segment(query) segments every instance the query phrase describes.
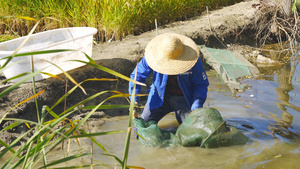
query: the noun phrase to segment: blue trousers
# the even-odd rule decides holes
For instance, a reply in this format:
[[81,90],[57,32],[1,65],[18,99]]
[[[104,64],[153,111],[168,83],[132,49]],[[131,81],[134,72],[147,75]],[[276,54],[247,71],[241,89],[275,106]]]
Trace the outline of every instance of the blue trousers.
[[148,105],[145,105],[144,109],[141,116],[146,122],[153,120],[157,122],[163,118],[166,115],[171,112],[175,112],[178,123],[181,124],[187,115],[191,112],[190,107],[187,102],[184,96],[167,96],[169,95],[165,96],[164,101],[162,106],[158,108],[150,111]]

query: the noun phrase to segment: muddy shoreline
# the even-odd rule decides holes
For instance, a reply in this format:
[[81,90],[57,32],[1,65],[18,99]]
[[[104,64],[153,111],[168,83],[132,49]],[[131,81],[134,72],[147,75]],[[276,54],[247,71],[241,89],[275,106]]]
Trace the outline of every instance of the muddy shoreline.
[[[225,47],[226,44],[239,43],[250,45],[255,45],[256,41],[254,35],[257,23],[265,14],[251,6],[260,2],[252,0],[246,1],[214,11],[209,11],[209,15],[205,12],[200,16],[187,21],[176,22],[159,28],[158,33],[160,34],[168,32],[173,32],[182,34],[191,38],[198,44],[213,47]],[[120,41],[114,41],[109,43],[94,45],[92,57],[98,64],[110,68],[127,76],[132,72],[139,58],[143,56],[144,49],[148,42],[156,35],[156,31],[155,30],[136,36],[129,36]],[[106,90],[116,90],[122,92],[127,93],[128,81],[120,80],[117,82],[103,82],[95,81],[85,82],[82,86],[86,89],[87,95],[84,94],[80,89],[76,89],[67,99],[65,103],[60,103],[54,110],[58,115],[65,109],[72,106],[90,96],[98,92]],[[63,80],[54,79],[52,78],[37,82],[37,93],[45,89],[44,93],[38,97],[38,102],[40,110],[43,105],[47,105],[50,107],[65,94],[66,88],[71,89],[74,85],[66,79],[64,75],[59,75]],[[33,95],[32,83],[26,83],[19,86],[19,87],[0,99],[0,117],[2,117],[14,106]],[[69,72],[72,77],[78,82],[82,81],[89,78],[116,78],[109,74],[95,68],[89,66],[85,66]],[[37,117],[35,104],[33,99],[12,110],[6,117],[13,118],[20,118],[28,120],[36,121]],[[126,115],[129,109],[115,109],[99,111],[91,118],[91,121],[97,121],[98,125],[102,123],[108,118],[113,116]],[[27,128],[24,124],[12,130],[8,130],[1,134],[0,139],[8,143],[15,139],[21,133]],[[99,97],[85,104],[85,106],[98,104],[111,95],[107,94]],[[128,104],[127,99],[112,99],[105,104]],[[84,111],[78,111],[69,118],[81,119],[86,112]],[[0,91],[4,90],[10,86],[10,84],[0,85]],[[2,129],[12,123],[4,121],[0,127]],[[49,115],[47,120],[52,119]]]

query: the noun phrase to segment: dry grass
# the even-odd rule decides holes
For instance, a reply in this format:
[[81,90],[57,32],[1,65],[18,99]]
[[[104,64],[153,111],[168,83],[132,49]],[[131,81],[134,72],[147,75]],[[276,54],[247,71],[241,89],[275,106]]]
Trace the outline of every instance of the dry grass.
[[299,29],[300,27],[300,18],[297,11],[300,7],[299,2],[295,1],[293,5],[291,0],[289,3],[291,4],[287,4],[287,1],[282,1],[282,3],[274,4],[260,4],[262,8],[260,8],[262,12],[268,13],[268,17],[264,18],[257,23],[258,29],[256,36],[259,42],[259,46],[263,47],[266,43],[271,42],[275,42],[279,44],[277,51],[278,50],[287,51],[286,56],[292,56],[287,61],[291,63],[292,69],[291,67],[291,72],[289,78],[290,84],[294,74],[296,68],[300,61],[300,57],[298,53],[299,51],[299,43],[298,43],[300,35]]

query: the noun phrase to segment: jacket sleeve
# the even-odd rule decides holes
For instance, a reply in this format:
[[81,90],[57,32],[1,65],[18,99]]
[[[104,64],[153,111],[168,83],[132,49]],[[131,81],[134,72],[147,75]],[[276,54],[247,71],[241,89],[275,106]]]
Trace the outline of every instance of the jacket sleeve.
[[208,89],[207,90],[209,84],[207,76],[201,61],[200,58],[199,58],[197,62],[193,68],[193,74],[191,79],[192,83],[193,91],[192,102],[191,109],[192,111],[199,108],[203,107],[203,105],[206,99],[207,95]]
[[[136,77],[136,81],[138,81],[144,83],[145,83],[147,78],[148,78],[152,71],[152,70],[147,63],[145,57],[143,57],[131,74],[130,77],[130,78],[134,80],[135,76],[135,73],[137,73]],[[133,91],[134,84],[133,82],[129,82],[129,94],[131,95]],[[140,94],[141,92],[141,87],[140,85],[136,85],[135,95],[136,94]],[[139,102],[139,97],[136,97],[134,98],[135,102]],[[130,98],[131,100],[131,97]]]

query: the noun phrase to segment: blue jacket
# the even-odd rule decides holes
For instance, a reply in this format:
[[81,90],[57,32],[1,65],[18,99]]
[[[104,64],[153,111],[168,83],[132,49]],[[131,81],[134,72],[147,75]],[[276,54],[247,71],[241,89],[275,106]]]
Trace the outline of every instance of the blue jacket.
[[[199,58],[194,67],[188,71],[184,73],[178,75],[178,82],[181,89],[192,111],[198,108],[202,108],[206,99],[207,93],[207,88],[209,84],[207,77],[200,58]],[[150,110],[158,108],[163,104],[164,99],[164,95],[168,77],[168,75],[159,73],[151,69],[147,63],[145,57],[143,57],[129,77],[134,80],[136,70],[137,68],[137,75],[136,80],[140,82],[145,83],[150,74],[153,73],[153,83],[150,87],[150,90],[146,104],[148,105]],[[136,94],[141,94],[141,86],[136,84]],[[129,94],[132,94],[133,87],[133,83],[129,81]],[[135,101],[138,103],[139,97],[135,97]]]

